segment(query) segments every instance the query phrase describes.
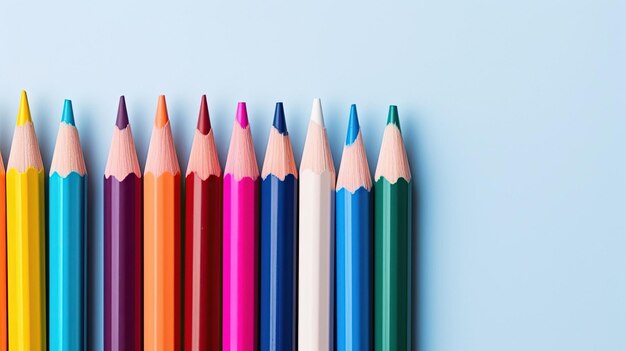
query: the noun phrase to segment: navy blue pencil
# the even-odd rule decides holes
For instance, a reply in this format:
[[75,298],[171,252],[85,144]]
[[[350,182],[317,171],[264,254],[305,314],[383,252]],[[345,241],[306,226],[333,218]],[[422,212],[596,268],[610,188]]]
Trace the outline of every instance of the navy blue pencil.
[[357,116],[356,106],[352,104],[346,140],[338,175],[336,199],[336,245],[337,351],[364,351],[371,350],[372,338],[372,233],[372,199],[371,194],[372,182]]
[[297,227],[297,172],[291,144],[286,127],[283,105],[280,101],[276,106],[273,124],[271,129],[262,171],[261,200],[261,281],[260,304],[260,351],[296,350],[296,263],[297,243],[296,239]]

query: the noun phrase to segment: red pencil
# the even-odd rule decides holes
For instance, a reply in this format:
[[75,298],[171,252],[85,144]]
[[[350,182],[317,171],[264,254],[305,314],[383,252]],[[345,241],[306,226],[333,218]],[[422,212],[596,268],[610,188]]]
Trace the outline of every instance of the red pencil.
[[221,292],[222,248],[222,182],[221,169],[216,149],[208,111],[206,96],[202,96],[197,126],[193,140],[186,176],[185,273],[185,285],[184,336],[185,350],[221,350]]

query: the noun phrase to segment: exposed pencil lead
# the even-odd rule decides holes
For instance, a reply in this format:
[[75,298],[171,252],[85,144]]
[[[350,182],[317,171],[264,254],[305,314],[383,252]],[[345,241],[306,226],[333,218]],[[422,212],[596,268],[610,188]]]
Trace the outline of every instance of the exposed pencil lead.
[[346,145],[352,145],[356,139],[358,135],[360,129],[357,112],[356,105],[352,103],[350,114],[349,121],[346,138]]
[[401,130],[398,112],[397,106],[395,105],[390,105],[388,114],[387,125],[392,124],[393,124],[397,126],[399,130]]
[[125,100],[125,97],[122,95],[119,100],[117,117],[116,122],[116,124],[117,128],[121,130],[125,128],[129,125],[129,121],[128,116]]
[[201,103],[197,125],[197,130],[204,135],[207,135],[211,129],[210,116],[209,117],[208,105],[206,95],[203,95],[201,99]]
[[168,123],[169,119],[168,115],[166,102],[165,97],[164,95],[160,95],[158,101],[157,110],[155,120],[155,127],[160,128],[162,128]]
[[237,108],[236,119],[242,128],[246,128],[249,124],[247,110],[246,103],[244,102],[239,102]]
[[61,121],[65,123],[73,126],[75,125],[73,109],[71,100],[67,99],[64,102],[64,106]]
[[282,102],[277,102],[276,104],[274,118],[273,122],[273,126],[280,134],[284,135],[288,135],[288,133],[285,119],[285,115],[284,111],[283,104]]
[[323,127],[324,127],[324,121],[322,109],[321,102],[320,98],[315,98],[313,101],[312,111],[311,114],[310,119],[318,124]]
[[21,95],[20,103],[16,124],[18,126],[24,125],[27,122],[32,122],[30,110],[27,95],[25,90],[22,90]]

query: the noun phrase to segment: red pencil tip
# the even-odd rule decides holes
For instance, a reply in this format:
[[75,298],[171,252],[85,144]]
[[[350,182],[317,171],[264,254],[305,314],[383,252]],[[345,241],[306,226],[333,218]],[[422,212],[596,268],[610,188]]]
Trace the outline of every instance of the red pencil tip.
[[155,120],[155,127],[159,128],[163,128],[167,123],[169,120],[167,109],[166,101],[164,95],[160,95],[158,101],[157,110]]
[[204,135],[207,135],[211,129],[210,116],[209,117],[208,105],[206,95],[203,95],[201,99],[201,103],[198,120],[197,125],[197,130]]
[[239,101],[236,115],[236,119],[242,128],[246,128],[247,127],[249,123],[248,118],[246,104],[245,102],[240,102]]

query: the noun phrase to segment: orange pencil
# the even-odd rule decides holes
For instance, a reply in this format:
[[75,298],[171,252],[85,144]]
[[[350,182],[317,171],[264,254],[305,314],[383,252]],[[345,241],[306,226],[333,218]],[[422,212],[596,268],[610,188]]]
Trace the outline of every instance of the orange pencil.
[[181,183],[179,165],[174,145],[164,96],[159,96],[156,117],[148,152],[144,175],[144,294],[144,349],[148,351],[165,350],[178,350],[182,348],[181,329],[181,273],[180,192]]
[[6,263],[7,259],[6,244],[6,224],[5,179],[5,169],[1,153],[0,156],[0,351],[6,350],[8,346],[7,333],[7,270]]

